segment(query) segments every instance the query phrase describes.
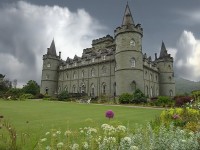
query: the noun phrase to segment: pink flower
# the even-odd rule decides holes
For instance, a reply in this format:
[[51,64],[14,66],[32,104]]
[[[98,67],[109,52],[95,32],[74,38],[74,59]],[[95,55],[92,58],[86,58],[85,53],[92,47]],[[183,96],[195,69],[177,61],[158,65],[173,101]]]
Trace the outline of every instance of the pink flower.
[[173,117],[173,119],[179,119],[181,117],[177,114],[174,114]]
[[111,118],[115,117],[114,116],[114,112],[112,110],[108,110],[107,112],[106,110],[105,116],[110,119]]

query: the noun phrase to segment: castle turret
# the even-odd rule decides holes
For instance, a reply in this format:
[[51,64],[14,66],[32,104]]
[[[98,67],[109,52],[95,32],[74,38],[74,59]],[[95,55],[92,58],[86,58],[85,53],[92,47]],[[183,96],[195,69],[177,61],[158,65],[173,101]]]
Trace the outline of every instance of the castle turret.
[[45,94],[47,94],[51,96],[57,96],[54,94],[57,94],[58,78],[58,69],[60,58],[56,53],[56,49],[54,41],[54,39],[51,44],[50,48],[47,49],[47,54],[43,55],[43,62],[42,77],[41,84],[40,93]]
[[143,66],[143,60],[142,47],[142,43],[143,29],[142,29],[140,24],[135,25],[134,22],[128,3],[127,3],[122,23],[121,27],[116,28],[115,33],[116,53],[115,51],[116,68],[115,72],[116,88],[116,93],[117,95],[121,95],[123,93],[133,93],[135,90],[137,88],[144,92],[144,87]]
[[159,77],[160,95],[167,96],[175,96],[175,82],[174,78],[173,63],[173,57],[171,57],[168,53],[166,48],[164,42],[162,42],[160,53],[160,55],[158,59],[156,59],[157,64],[159,71]]

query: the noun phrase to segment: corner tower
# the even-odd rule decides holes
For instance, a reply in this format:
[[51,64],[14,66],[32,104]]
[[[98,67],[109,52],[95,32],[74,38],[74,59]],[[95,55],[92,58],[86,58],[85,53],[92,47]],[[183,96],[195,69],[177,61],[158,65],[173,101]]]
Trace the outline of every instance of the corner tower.
[[175,96],[175,81],[174,77],[173,62],[173,57],[170,56],[167,51],[165,45],[163,41],[162,43],[160,53],[160,55],[158,59],[156,60],[159,71],[159,81],[160,91],[160,95],[167,96]]
[[116,66],[115,74],[116,86],[116,93],[117,95],[121,95],[123,93],[133,93],[136,88],[140,89],[143,93],[144,91],[144,87],[143,66],[143,62],[142,45],[143,29],[142,29],[140,24],[135,25],[130,9],[128,3],[127,3],[122,23],[123,24],[114,31],[115,35],[116,50],[115,54]]
[[45,94],[52,96],[55,96],[55,93],[57,93],[58,79],[58,68],[60,60],[60,56],[57,56],[56,52],[56,48],[55,46],[54,39],[51,44],[50,48],[47,49],[47,54],[43,55],[43,60],[42,77],[41,82],[40,93]]

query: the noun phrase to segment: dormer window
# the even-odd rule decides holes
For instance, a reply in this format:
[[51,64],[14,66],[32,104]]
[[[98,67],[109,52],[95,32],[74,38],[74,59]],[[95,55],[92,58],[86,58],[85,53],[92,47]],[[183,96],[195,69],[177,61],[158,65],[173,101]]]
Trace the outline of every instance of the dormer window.
[[77,62],[76,63],[75,61],[74,66],[77,66]]
[[69,64],[67,64],[66,67],[69,68]]
[[47,65],[47,68],[50,68],[51,66],[51,64],[49,62]]

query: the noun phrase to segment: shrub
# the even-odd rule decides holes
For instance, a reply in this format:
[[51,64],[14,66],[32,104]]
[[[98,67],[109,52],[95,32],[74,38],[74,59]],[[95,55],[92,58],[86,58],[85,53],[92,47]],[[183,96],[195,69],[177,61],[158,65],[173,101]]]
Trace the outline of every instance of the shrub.
[[35,98],[37,99],[41,99],[45,97],[46,96],[40,93],[39,93],[37,94],[36,94]]
[[31,94],[24,94],[20,96],[19,99],[22,100],[29,99],[33,99],[35,97]]
[[[166,110],[162,111],[161,115],[160,116],[160,124],[164,124],[168,126],[169,124],[174,123],[175,126],[178,127],[186,128],[186,126],[189,130],[194,124],[199,124],[198,121],[199,123],[200,114],[199,110],[188,108],[178,108],[172,109],[173,108]],[[188,124],[189,123],[191,124]]]
[[189,96],[179,96],[174,98],[175,100],[175,106],[177,107],[181,107],[185,104],[191,102],[192,98]]
[[60,101],[64,101],[68,99],[69,97],[69,95],[67,91],[63,91],[59,94],[58,95],[58,100]]
[[150,104],[158,106],[163,106],[161,107],[169,106],[173,106],[174,102],[171,98],[172,97],[164,96],[160,96],[158,97],[152,98]]
[[127,104],[131,103],[132,99],[133,99],[133,95],[128,93],[123,93],[123,94],[119,96],[119,102],[122,104]]
[[23,93],[22,89],[15,88],[11,88],[13,89],[9,89],[4,95],[4,98],[11,97],[12,99],[16,99],[20,97]]
[[134,97],[132,101],[132,103],[137,103],[135,104],[142,103],[146,103],[147,101],[147,99],[145,95],[143,94],[145,93],[141,93],[143,92],[138,89],[136,89],[134,93]]

